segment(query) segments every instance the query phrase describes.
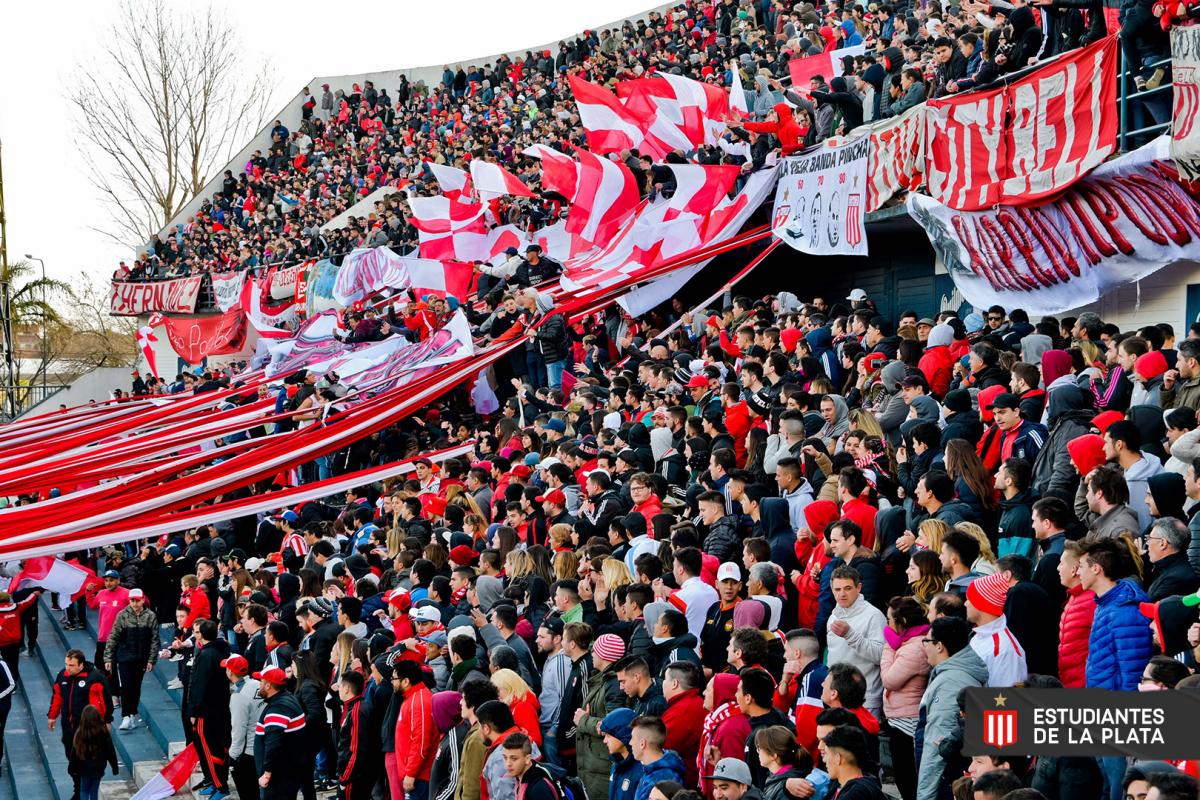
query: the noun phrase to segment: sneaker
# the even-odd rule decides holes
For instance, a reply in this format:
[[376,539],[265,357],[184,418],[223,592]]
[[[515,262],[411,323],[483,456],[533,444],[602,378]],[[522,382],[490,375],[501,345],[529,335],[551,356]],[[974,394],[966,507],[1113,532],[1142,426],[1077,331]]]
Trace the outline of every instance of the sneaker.
[[[200,782],[192,786],[192,791],[199,791],[212,787],[211,781],[206,778]],[[199,766],[197,763],[197,769]]]
[[184,656],[180,653],[176,653],[170,657],[169,661],[174,662],[178,662],[183,660]]
[[134,716],[124,716],[119,727],[119,731],[128,731],[133,729],[134,725]]
[[197,795],[203,797],[212,797],[216,793],[216,789],[214,785],[210,784],[196,792]]
[[1166,74],[1165,68],[1160,67],[1155,69],[1151,76],[1145,81],[1144,88],[1150,90],[1158,88],[1161,84]]
[[229,793],[224,791],[216,791],[211,794],[211,800],[225,800],[229,797]]
[[167,687],[169,689],[182,689],[183,687],[182,681],[178,678],[174,678],[168,682]]
[[145,727],[148,725],[139,714],[133,716],[135,721],[134,726],[137,727]]

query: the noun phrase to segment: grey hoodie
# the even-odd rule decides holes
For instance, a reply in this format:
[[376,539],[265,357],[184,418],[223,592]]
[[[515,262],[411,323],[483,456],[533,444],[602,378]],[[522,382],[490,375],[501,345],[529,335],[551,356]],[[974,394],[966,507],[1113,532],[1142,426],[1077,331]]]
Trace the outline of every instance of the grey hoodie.
[[958,695],[962,688],[987,685],[988,668],[969,645],[933,668],[919,708],[926,721],[921,760],[918,772],[918,800],[935,800],[939,795],[940,779],[946,766],[938,748],[945,740],[957,737],[959,725]]

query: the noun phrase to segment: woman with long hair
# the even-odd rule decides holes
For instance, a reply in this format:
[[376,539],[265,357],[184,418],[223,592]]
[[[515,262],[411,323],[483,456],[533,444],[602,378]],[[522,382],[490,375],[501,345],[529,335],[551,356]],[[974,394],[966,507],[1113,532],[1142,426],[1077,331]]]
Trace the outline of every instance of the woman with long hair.
[[536,695],[520,675],[512,670],[507,668],[497,670],[491,674],[490,680],[498,689],[500,701],[509,706],[517,725],[541,748],[543,739],[539,723],[540,704]]
[[972,444],[962,439],[951,439],[944,447],[944,458],[947,475],[955,480],[955,489],[958,499],[967,504],[977,517],[971,521],[977,523],[989,530],[994,529],[999,520],[999,506],[993,479],[987,471]]
[[502,525],[497,527],[492,537],[492,547],[498,550],[502,559],[506,559],[509,553],[515,550],[519,543],[519,535],[515,529],[506,525]]
[[932,597],[944,589],[947,579],[938,554],[931,550],[917,550],[911,554],[906,576],[914,599],[923,607],[927,608]]
[[344,631],[339,634],[331,651],[330,662],[333,668],[331,690],[336,693],[338,686],[338,681],[343,674],[352,669],[351,664],[354,653],[354,646],[358,638],[352,631]]
[[745,470],[750,473],[756,483],[762,483],[767,479],[764,467],[765,452],[768,436],[767,430],[762,427],[755,426],[750,428],[745,437],[745,444],[747,456]]
[[574,580],[578,579],[578,574],[580,561],[578,555],[571,551],[555,553],[552,562],[556,581],[563,580]]
[[997,558],[993,550],[989,539],[983,528],[973,522],[961,522],[954,525],[955,529],[969,534],[979,542],[980,548],[980,554],[970,569],[980,575],[987,575],[994,574],[997,569]]
[[633,583],[633,578],[626,564],[618,558],[608,557],[601,562],[600,573],[603,577],[604,583],[609,593],[622,586],[627,586]]
[[[318,753],[331,745],[331,732],[325,705],[329,688],[326,682],[324,666],[318,664],[313,650],[297,652],[293,659],[293,669],[297,683],[296,696],[305,714],[304,738],[305,752],[297,757],[297,768],[300,772],[301,795],[307,800],[316,800],[316,787],[313,780],[313,773]],[[327,780],[327,776],[317,776],[323,786]]]
[[550,552],[546,547],[539,545],[533,545],[525,551],[528,555],[532,563],[532,575],[536,576],[542,580],[548,586],[554,582],[554,575]]
[[528,552],[524,550],[511,550],[505,559],[505,573],[512,581],[523,577],[533,572],[534,568],[533,562]]
[[88,705],[81,711],[80,720],[71,743],[71,750],[68,762],[68,772],[78,784],[78,795],[81,800],[98,800],[100,784],[106,764],[110,766],[114,776],[119,774],[119,765],[111,734],[100,713],[94,706]]
[[790,800],[799,795],[794,795],[786,790],[787,781],[794,778],[804,779],[810,774],[814,766],[813,759],[806,749],[797,744],[795,734],[787,727],[780,725],[759,728],[754,736],[754,743],[760,763],[769,773],[762,791],[764,800]]
[[913,597],[897,597],[888,602],[887,624],[883,632],[885,642],[880,667],[880,674],[884,689],[883,704],[885,715],[891,730],[893,768],[897,786],[903,800],[915,800],[917,785],[917,765],[915,761],[915,733],[919,719],[920,705],[931,667],[925,655],[922,638],[929,629],[925,610]]

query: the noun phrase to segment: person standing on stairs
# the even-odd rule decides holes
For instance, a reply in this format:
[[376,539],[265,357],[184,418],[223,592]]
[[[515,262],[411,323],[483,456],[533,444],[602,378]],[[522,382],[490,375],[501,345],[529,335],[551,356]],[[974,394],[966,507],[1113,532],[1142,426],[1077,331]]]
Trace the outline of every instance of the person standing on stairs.
[[100,783],[106,766],[111,766],[113,776],[119,775],[119,765],[116,750],[110,733],[100,713],[93,706],[87,706],[81,715],[80,723],[72,742],[72,751],[68,769],[79,788],[79,800],[98,800]]
[[230,683],[221,663],[231,654],[227,640],[220,637],[217,623],[206,619],[197,624],[197,647],[187,699],[189,720],[200,757],[200,765],[205,778],[211,784],[200,790],[198,795],[216,800],[228,798],[229,752],[231,733]]
[[[53,731],[61,724],[61,735],[66,757],[69,763],[74,755],[73,742],[84,710],[89,707],[96,707],[105,722],[111,724],[112,712],[108,691],[101,670],[87,661],[83,652],[73,648],[65,654],[64,667],[56,676],[48,715],[48,730]],[[70,800],[80,800],[80,780],[78,775],[73,775],[74,790]]]
[[144,593],[139,589],[128,590],[128,605],[119,612],[111,624],[103,654],[103,664],[108,674],[117,676],[120,687],[122,721],[119,730],[127,731],[143,723],[138,713],[143,679],[157,661],[160,641],[158,617],[146,605]]
[[12,704],[12,696],[16,687],[16,681],[6,661],[0,660],[0,776],[3,776],[4,733],[7,720]]
[[7,592],[0,592],[0,656],[8,665],[15,678],[19,675],[19,656],[23,639],[23,614],[35,604],[42,590],[36,589],[19,602],[14,602],[12,596]]
[[[106,646],[113,625],[118,615],[129,603],[130,589],[120,585],[120,573],[114,569],[108,569],[103,575],[104,584],[102,589],[88,589],[86,595],[87,606],[98,611],[97,628],[97,641],[94,659],[96,665],[106,665],[110,660],[105,657]],[[110,686],[114,689],[119,689],[118,675],[105,666]]]

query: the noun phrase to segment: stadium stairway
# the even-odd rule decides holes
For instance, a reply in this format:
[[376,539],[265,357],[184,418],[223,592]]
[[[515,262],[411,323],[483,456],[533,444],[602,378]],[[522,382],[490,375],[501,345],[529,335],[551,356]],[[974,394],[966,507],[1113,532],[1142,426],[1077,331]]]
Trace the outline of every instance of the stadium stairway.
[[[21,655],[19,687],[6,730],[4,776],[0,783],[0,800],[70,800],[72,784],[58,731],[49,731],[46,722],[54,678],[63,667],[66,652],[74,647],[84,652],[90,662],[96,647],[96,617],[89,609],[85,630],[67,631],[58,623],[60,612],[51,609],[48,597],[43,596],[38,605],[39,621],[38,645],[32,656]],[[102,800],[126,800],[162,769],[168,758],[177,754],[184,746],[180,691],[166,688],[176,671],[175,663],[161,661],[143,682],[141,712],[145,725],[123,732],[118,730],[121,708],[117,706],[112,732],[121,768],[119,776],[107,775],[101,784]],[[187,788],[179,795],[192,796]],[[199,782],[198,774],[190,783]]]

